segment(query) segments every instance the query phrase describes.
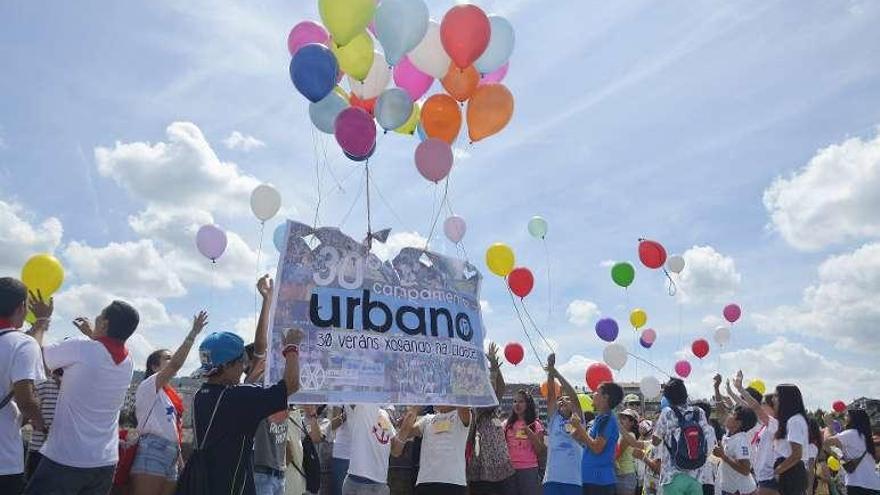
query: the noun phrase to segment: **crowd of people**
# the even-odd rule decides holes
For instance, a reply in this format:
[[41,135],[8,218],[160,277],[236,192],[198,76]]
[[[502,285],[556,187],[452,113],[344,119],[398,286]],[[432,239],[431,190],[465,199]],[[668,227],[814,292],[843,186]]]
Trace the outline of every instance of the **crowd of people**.
[[[273,280],[263,276],[256,285],[263,302],[252,344],[233,333],[217,332],[204,336],[198,350],[204,382],[188,405],[171,384],[209,320],[206,312],[196,314],[190,331],[176,351],[158,350],[146,359],[144,380],[136,388],[134,417],[136,437],[120,439],[120,414],[135,366],[124,344],[139,326],[138,311],[123,301],[111,301],[92,322],[82,317],[73,321],[83,337],[44,343],[54,310],[53,301],[28,291],[20,281],[7,277],[0,280],[0,495],[31,494],[285,494],[330,493],[334,495],[389,494],[395,459],[405,453],[415,460],[414,493],[422,495],[557,495],[880,495],[874,432],[867,411],[851,408],[842,415],[816,418],[807,413],[799,387],[782,383],[767,395],[744,385],[741,371],[721,391],[722,377],[715,375],[715,394],[710,401],[691,401],[684,381],[672,377],[663,387],[660,412],[647,412],[638,396],[625,396],[621,385],[606,381],[592,394],[592,410],[584,411],[574,388],[556,368],[554,354],[547,360],[547,424],[543,424],[530,390],[518,390],[508,415],[500,407],[470,408],[447,406],[386,407],[368,404],[290,406],[287,398],[298,390],[300,330],[292,329],[283,337],[283,378],[274,384],[263,383]],[[497,346],[491,344],[487,353],[489,378],[500,402],[505,388]],[[185,407],[192,408],[192,449],[184,449],[183,416]],[[316,445],[333,445],[328,476],[323,477]],[[21,431],[31,430],[27,443]]]

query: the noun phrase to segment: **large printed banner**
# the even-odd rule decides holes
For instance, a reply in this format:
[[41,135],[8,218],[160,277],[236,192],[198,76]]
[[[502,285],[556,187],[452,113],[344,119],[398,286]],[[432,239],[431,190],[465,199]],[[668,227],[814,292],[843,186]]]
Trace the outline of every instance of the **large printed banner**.
[[279,261],[271,326],[271,341],[268,379],[273,382],[281,378],[283,362],[280,352],[284,333],[288,328],[302,328],[306,336],[300,350],[301,390],[290,398],[293,403],[358,403],[481,406],[497,405],[497,401],[490,384],[483,349],[484,333],[479,304],[480,274],[469,263],[415,248],[404,248],[395,259],[383,262],[363,245],[334,228],[314,228],[291,220],[287,225],[286,248]]

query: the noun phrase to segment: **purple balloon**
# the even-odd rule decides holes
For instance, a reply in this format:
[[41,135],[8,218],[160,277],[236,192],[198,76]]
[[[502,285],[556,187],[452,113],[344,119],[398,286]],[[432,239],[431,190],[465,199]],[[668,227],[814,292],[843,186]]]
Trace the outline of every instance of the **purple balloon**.
[[413,102],[419,99],[429,90],[434,81],[433,77],[421,71],[412,64],[408,57],[404,56],[393,69],[393,78],[396,86],[406,91]]
[[374,144],[370,152],[365,156],[358,156],[352,155],[344,151],[345,156],[351,160],[357,162],[362,162],[367,160],[372,157],[375,151],[376,145]]
[[373,118],[363,109],[356,107],[350,107],[340,112],[335,121],[335,136],[338,143],[346,154],[355,157],[366,157],[376,144],[376,127]]
[[326,44],[329,40],[329,34],[324,27],[319,24],[312,21],[303,21],[294,26],[289,34],[287,43],[290,55],[292,56],[303,46],[310,43]]
[[227,237],[224,231],[214,225],[204,225],[197,231],[196,244],[199,251],[202,255],[214,261],[220,257],[225,251],[227,244]]
[[639,341],[641,346],[644,348],[648,349],[652,347],[653,343],[651,342],[647,342],[644,338],[640,338]]
[[617,322],[611,318],[603,318],[598,321],[595,326],[595,330],[600,339],[609,342],[613,342],[618,337],[619,329]]
[[657,336],[655,330],[651,328],[646,328],[648,329],[643,330],[641,335],[641,339],[650,344],[653,344],[655,341]]
[[509,62],[494,71],[490,73],[481,75],[479,85],[482,85],[501,82],[507,74],[509,67]]

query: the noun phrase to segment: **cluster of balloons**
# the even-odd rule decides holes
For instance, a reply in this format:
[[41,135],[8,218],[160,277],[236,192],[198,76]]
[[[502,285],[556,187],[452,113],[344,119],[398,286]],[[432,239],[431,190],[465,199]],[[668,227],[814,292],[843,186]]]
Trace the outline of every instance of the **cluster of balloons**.
[[[360,0],[318,0],[322,25],[306,20],[293,27],[288,38],[288,49],[292,57],[289,68],[290,77],[297,90],[310,101],[309,115],[316,128],[334,136],[347,157],[355,161],[366,161],[376,150],[376,123],[385,131],[419,135],[422,140],[415,153],[415,165],[427,180],[438,182],[447,176],[453,164],[452,147],[465,119],[470,141],[476,142],[500,132],[511,120],[515,98],[500,81],[505,77],[515,42],[514,30],[509,21],[499,16],[489,16],[476,5],[457,5],[447,11],[440,22],[430,19],[429,9],[423,0]],[[423,99],[436,79],[440,81],[443,91]],[[339,86],[343,76],[347,76],[349,93]],[[461,106],[466,105],[463,119]]]
[[[22,267],[21,274],[21,280],[30,292],[38,294],[46,300],[50,297],[60,288],[63,283],[65,274],[63,266],[57,258],[50,254],[46,253],[32,255]],[[32,312],[28,311],[26,318],[28,322],[33,324],[35,321],[35,317]]]
[[[685,269],[685,259],[680,255],[667,256],[667,252],[663,245],[656,241],[644,239],[640,239],[638,246],[638,255],[641,262],[644,266],[650,269],[660,269],[665,267],[665,270],[670,273],[680,274]],[[633,282],[635,278],[635,268],[630,262],[618,262],[613,265],[611,271],[611,276],[614,283],[623,288],[629,287]]]

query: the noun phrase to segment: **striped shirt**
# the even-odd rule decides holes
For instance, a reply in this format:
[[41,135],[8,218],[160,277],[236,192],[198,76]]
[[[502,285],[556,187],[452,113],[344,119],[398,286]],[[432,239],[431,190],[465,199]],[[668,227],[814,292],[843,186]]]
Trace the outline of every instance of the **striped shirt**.
[[[42,417],[47,428],[51,428],[53,420],[60,388],[60,384],[51,378],[41,382],[36,385],[36,393],[40,403],[40,408]],[[33,430],[29,447],[29,451],[39,451],[46,439],[46,435],[43,431]]]

